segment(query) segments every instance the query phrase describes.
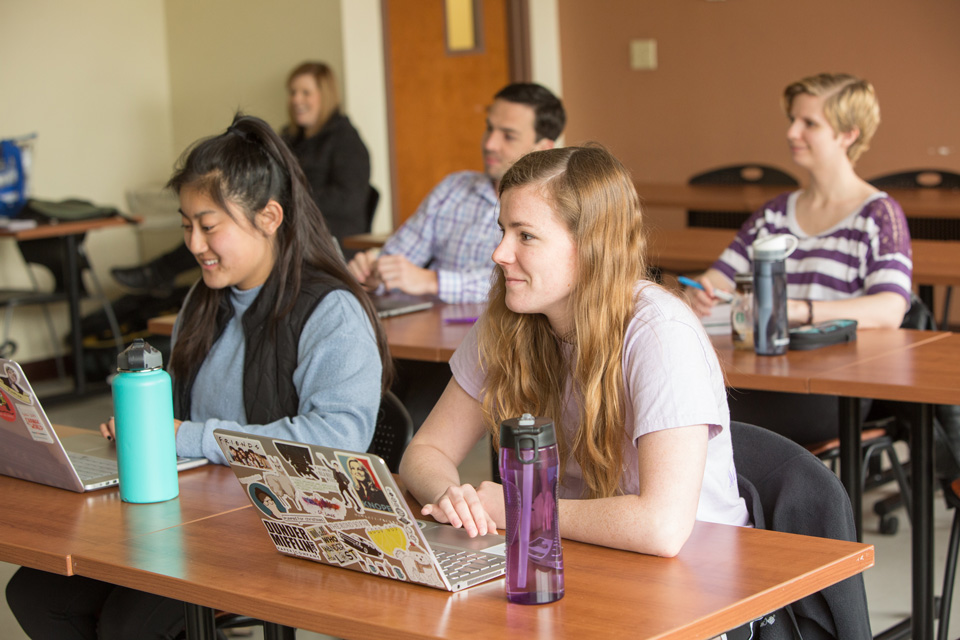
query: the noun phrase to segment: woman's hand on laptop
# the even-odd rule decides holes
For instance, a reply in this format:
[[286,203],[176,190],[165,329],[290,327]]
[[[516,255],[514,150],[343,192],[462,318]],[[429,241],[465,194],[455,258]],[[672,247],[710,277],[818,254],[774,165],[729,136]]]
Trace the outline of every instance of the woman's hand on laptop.
[[113,416],[106,422],[100,424],[100,431],[103,436],[108,440],[115,440],[115,420]]
[[[107,422],[100,424],[100,433],[108,440],[115,441],[116,435],[115,419],[112,415]],[[176,419],[173,421],[175,434],[178,431],[181,421]]]
[[484,481],[478,489],[469,484],[449,487],[435,502],[424,505],[421,511],[422,515],[428,515],[443,523],[448,523],[455,527],[464,529],[470,537],[495,533],[498,527],[503,528],[504,515],[502,486],[492,482]]

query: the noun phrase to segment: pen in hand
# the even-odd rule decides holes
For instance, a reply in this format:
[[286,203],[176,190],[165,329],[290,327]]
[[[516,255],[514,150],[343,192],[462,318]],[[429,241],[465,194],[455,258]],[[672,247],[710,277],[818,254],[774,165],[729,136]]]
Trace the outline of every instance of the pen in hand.
[[[682,284],[688,287],[692,287],[705,292],[705,289],[701,283],[685,276],[679,276],[678,281]],[[713,291],[713,297],[725,302],[732,302],[733,298],[732,294],[724,290],[715,288]]]

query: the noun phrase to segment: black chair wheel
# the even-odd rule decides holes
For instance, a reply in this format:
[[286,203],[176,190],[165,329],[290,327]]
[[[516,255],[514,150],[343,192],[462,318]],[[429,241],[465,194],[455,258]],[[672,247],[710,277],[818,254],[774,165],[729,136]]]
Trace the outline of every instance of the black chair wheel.
[[897,533],[899,526],[899,521],[897,516],[884,516],[880,518],[879,533],[883,535],[894,535]]

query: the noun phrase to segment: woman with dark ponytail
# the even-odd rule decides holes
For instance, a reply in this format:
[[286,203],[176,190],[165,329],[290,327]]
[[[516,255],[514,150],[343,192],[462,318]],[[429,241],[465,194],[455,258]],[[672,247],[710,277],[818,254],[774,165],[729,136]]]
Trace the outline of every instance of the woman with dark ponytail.
[[[226,463],[211,431],[225,428],[364,452],[371,441],[382,391],[389,386],[392,370],[384,335],[369,299],[349,272],[311,196],[296,158],[266,123],[256,117],[237,115],[225,133],[200,141],[188,151],[168,184],[179,196],[185,242],[202,269],[202,277],[188,295],[176,323],[169,370],[174,381],[175,428],[179,456],[205,456],[215,462]],[[26,633],[34,638],[172,638],[184,628],[183,605],[177,601],[76,576],[67,577],[21,568],[7,586],[7,602]],[[113,420],[100,426],[105,436],[113,436]]]

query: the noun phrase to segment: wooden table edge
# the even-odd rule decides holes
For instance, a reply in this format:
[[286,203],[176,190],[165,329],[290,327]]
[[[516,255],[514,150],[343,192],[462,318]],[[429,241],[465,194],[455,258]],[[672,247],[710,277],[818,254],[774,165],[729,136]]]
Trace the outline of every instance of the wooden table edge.
[[[785,582],[751,595],[741,602],[709,613],[668,632],[649,638],[679,640],[691,637],[713,637],[780,608],[873,567],[875,563],[875,545],[865,543],[845,542],[851,546],[849,552],[814,571],[798,575]],[[118,573],[114,564],[77,554],[74,560],[74,572],[79,575],[89,575],[127,587],[187,601],[213,609],[230,611],[294,628],[311,629],[309,617],[298,608],[286,606],[282,601],[269,601],[252,595],[236,594],[227,583],[216,587],[196,587],[186,579],[144,571]],[[372,622],[348,617],[330,608],[325,614],[328,625],[316,632],[355,640],[373,640],[385,637],[414,640],[437,638],[434,634],[413,633],[392,626],[387,622]],[[423,585],[393,583],[398,589],[430,589]],[[278,554],[278,562],[310,562],[303,559]],[[344,569],[317,564],[316,569],[324,571],[340,571]],[[465,592],[445,594],[451,599]],[[564,544],[585,544],[565,539]],[[381,580],[385,579],[366,575],[367,579]],[[737,615],[731,614],[734,607],[738,609]]]

